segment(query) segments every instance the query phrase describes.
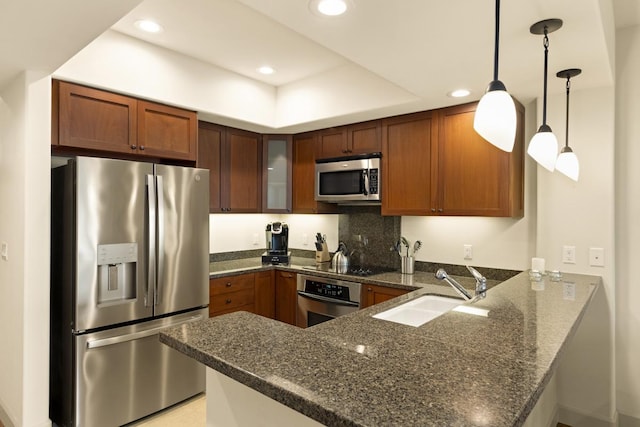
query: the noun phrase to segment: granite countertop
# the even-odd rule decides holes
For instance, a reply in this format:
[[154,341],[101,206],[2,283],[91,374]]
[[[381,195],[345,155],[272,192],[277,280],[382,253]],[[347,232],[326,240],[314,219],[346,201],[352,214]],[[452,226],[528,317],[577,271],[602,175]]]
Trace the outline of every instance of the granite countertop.
[[341,426],[423,425],[460,426],[519,426],[524,422],[556,368],[559,357],[578,325],[602,278],[594,276],[564,274],[561,282],[551,282],[547,277],[541,282],[532,283],[524,272],[490,289],[486,298],[472,305],[489,311],[486,317],[451,311],[419,327],[412,327],[372,318],[372,315],[426,293],[454,294],[449,287],[419,282],[419,289],[394,299],[307,329],[303,329],[245,312],[238,312],[175,328],[160,334],[161,341],[231,378],[326,425]]

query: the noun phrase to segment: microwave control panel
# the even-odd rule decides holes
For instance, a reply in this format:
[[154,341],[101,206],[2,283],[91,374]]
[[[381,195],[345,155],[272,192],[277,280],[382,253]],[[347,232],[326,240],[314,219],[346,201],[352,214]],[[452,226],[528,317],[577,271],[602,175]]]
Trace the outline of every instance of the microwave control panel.
[[375,169],[370,169],[369,172],[369,193],[372,194],[378,194],[378,170],[377,168]]

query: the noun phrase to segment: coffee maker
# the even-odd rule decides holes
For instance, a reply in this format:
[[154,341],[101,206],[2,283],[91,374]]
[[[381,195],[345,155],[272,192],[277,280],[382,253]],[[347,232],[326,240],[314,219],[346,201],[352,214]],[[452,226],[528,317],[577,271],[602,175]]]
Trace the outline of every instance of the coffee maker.
[[262,263],[281,264],[290,264],[290,253],[288,250],[288,245],[289,229],[287,224],[282,222],[267,223],[265,232],[266,242],[266,251],[262,257]]

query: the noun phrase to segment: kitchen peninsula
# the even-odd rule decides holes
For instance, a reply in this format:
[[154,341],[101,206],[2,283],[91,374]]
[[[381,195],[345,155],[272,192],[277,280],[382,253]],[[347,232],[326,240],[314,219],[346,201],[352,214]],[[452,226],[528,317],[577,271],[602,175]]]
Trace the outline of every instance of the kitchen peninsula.
[[547,276],[541,282],[531,282],[527,272],[523,272],[490,289],[485,298],[472,305],[484,311],[485,316],[451,311],[419,327],[412,327],[373,318],[375,314],[424,294],[454,295],[453,290],[434,279],[429,283],[412,283],[417,290],[391,300],[307,329],[302,329],[246,312],[238,312],[179,327],[159,335],[162,342],[207,365],[208,406],[213,403],[229,411],[209,414],[209,422],[219,416],[226,416],[240,426],[253,416],[263,420],[269,417],[261,406],[239,399],[237,392],[244,389],[281,407],[283,416],[297,416],[308,425],[353,426],[416,425],[469,426],[518,426],[524,423],[556,369],[559,358],[575,331],[601,282],[601,277],[565,274],[560,282],[552,282]]

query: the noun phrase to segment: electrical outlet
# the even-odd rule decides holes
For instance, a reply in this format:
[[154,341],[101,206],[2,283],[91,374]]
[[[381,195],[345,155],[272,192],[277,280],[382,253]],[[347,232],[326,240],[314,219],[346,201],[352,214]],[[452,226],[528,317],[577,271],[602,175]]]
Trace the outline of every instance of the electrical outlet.
[[562,262],[566,264],[575,264],[576,262],[575,254],[576,250],[575,246],[563,246],[562,253]]
[[254,246],[257,246],[259,244],[258,235],[259,234],[255,233],[253,235],[253,242],[252,242]]
[[464,247],[464,259],[467,260],[472,260],[473,258],[473,246],[468,244],[465,244]]
[[307,233],[303,233],[302,236],[302,243],[304,246],[308,246],[309,242],[308,239],[308,235]]
[[563,285],[563,299],[572,301],[575,300],[575,283],[569,282],[564,282]]
[[2,260],[7,261],[8,261],[9,258],[8,253],[8,243],[4,242],[2,242],[1,245],[0,252]]
[[604,249],[602,248],[595,248],[591,247],[593,248],[589,248],[589,262],[590,266],[595,266],[604,267]]

